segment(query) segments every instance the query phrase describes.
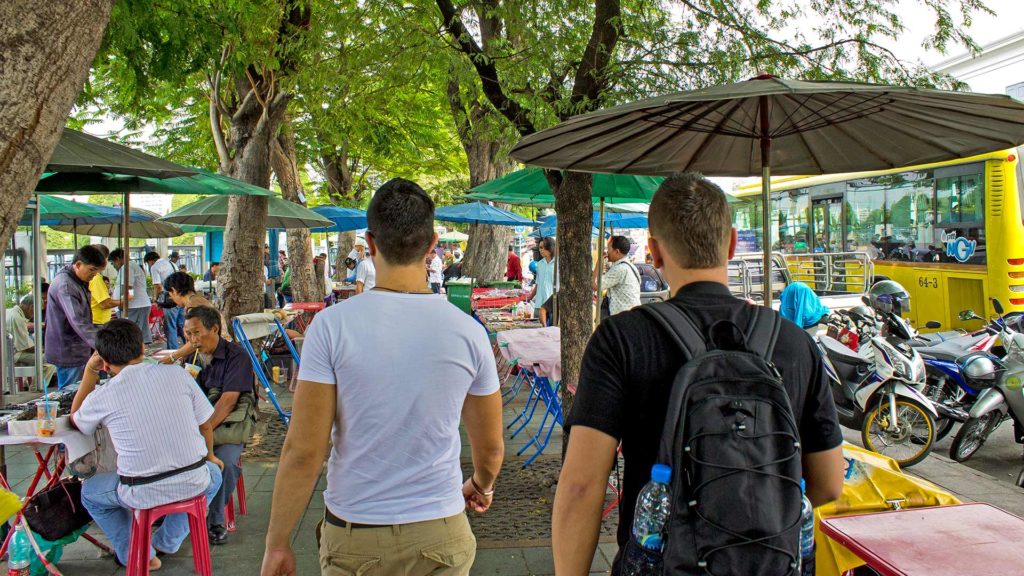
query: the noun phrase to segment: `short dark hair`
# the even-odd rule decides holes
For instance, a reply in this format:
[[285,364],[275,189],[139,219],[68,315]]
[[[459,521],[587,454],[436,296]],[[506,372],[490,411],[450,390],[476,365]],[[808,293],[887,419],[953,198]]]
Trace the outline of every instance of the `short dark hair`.
[[151,251],[146,253],[143,260],[145,264],[149,264],[150,262],[154,262],[160,259],[160,254]]
[[94,246],[90,245],[86,245],[79,248],[76,252],[74,258],[74,262],[80,262],[90,266],[101,268],[105,267],[107,262],[106,258],[100,250]]
[[211,268],[215,266],[219,266],[222,264],[218,261],[214,262],[211,262],[210,265]]
[[509,245],[508,247],[508,251],[513,252],[514,252],[515,248],[514,245]]
[[178,258],[180,257],[179,252],[175,251],[173,251],[169,254],[168,258],[171,259]]
[[540,241],[538,249],[542,247],[546,250],[553,253],[554,251],[554,239],[551,237],[543,237]]
[[104,256],[105,258],[109,258],[109,255],[110,251],[108,247],[102,244],[95,244],[91,246],[93,246],[97,248]]
[[143,353],[143,338],[141,330],[134,322],[126,319],[113,319],[97,331],[95,341],[97,353],[109,364],[113,366],[123,366],[140,357]]
[[427,251],[433,239],[434,203],[421,187],[411,181],[399,178],[394,178],[385,183],[375,192],[367,211],[368,232],[372,235],[378,250],[383,258],[390,263],[397,265],[409,265],[422,259]]
[[189,309],[185,316],[185,319],[198,319],[207,330],[216,328],[219,333],[222,326],[220,313],[214,308],[207,306],[200,306]]
[[163,289],[169,291],[173,289],[180,295],[185,295],[195,292],[194,281],[190,275],[185,272],[179,272],[171,273],[163,282]]
[[682,267],[688,269],[708,269],[725,265],[728,258],[728,250],[732,227],[730,209],[724,192],[716,185],[697,173],[679,173],[666,178],[658,188],[651,202],[649,213],[649,231],[662,248]]
[[624,236],[620,236],[616,235],[611,237],[610,241],[611,243],[611,247],[624,254],[628,254],[631,248],[632,244],[629,238]]
[[124,251],[122,248],[118,248],[109,253],[109,257],[111,261],[115,260],[119,260],[124,258]]

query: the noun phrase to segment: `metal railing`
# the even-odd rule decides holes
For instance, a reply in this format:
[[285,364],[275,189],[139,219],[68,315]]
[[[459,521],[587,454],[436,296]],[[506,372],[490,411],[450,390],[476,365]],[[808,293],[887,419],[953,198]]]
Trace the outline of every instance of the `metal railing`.
[[[775,251],[772,255],[772,298],[776,299],[786,286],[794,281],[805,282],[820,295],[855,294],[863,293],[870,285],[873,275],[873,264],[867,253],[856,252],[802,254],[783,254]],[[763,270],[762,253],[739,253],[729,262],[728,271],[731,292],[736,296],[763,302]]]

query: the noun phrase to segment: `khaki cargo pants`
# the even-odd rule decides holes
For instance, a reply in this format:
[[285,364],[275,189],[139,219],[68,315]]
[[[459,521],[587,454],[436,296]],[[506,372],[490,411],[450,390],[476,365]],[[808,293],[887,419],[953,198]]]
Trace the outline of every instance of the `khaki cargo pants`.
[[338,527],[321,520],[317,530],[321,576],[464,576],[469,574],[475,557],[476,541],[465,514],[461,513],[447,518],[407,524],[376,527]]

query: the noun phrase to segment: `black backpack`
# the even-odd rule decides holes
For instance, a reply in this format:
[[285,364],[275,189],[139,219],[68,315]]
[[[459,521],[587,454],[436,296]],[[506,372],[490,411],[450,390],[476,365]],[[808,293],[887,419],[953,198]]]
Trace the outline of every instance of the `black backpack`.
[[719,340],[723,329],[744,336],[742,350],[712,348],[690,316],[670,302],[643,306],[667,331],[688,359],[676,375],[671,392],[658,460],[672,466],[672,506],[663,549],[664,575],[785,576],[798,574],[801,503],[801,454],[798,429],[787,391],[771,359],[782,321],[775,312],[755,306],[749,324],[742,333],[731,321],[720,321],[710,328],[711,341]]

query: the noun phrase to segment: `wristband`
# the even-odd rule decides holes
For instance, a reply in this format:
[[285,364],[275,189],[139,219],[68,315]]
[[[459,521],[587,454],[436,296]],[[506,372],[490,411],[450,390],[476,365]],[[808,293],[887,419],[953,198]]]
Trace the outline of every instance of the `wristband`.
[[475,480],[471,474],[470,481],[474,491],[480,496],[489,497],[493,496],[494,492],[493,486],[490,491],[483,491],[475,481]]

